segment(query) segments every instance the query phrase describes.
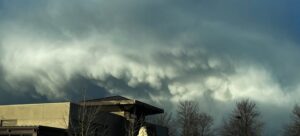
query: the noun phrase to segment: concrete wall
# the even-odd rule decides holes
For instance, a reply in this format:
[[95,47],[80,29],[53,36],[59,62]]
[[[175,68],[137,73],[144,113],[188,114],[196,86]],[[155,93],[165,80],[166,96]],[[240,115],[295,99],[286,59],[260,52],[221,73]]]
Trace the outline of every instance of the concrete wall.
[[0,120],[17,120],[16,125],[19,126],[36,126],[40,125],[45,126],[60,128],[68,128],[69,120],[70,104],[72,103],[68,102],[63,102],[61,103],[50,103],[34,104],[12,105],[6,105],[0,106]]

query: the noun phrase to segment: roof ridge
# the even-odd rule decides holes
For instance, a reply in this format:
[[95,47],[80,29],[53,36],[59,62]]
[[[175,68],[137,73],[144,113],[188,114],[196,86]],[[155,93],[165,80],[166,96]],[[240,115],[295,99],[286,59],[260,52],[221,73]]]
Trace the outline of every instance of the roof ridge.
[[130,99],[123,96],[117,95],[113,96],[110,96],[101,98],[93,99],[86,100],[87,102],[92,101],[106,101],[121,100],[132,100],[134,99]]

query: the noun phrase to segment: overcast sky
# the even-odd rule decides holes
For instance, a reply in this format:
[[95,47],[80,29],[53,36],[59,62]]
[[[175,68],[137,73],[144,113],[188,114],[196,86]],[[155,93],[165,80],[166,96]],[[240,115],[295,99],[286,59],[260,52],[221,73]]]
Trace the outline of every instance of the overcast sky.
[[176,102],[184,100],[194,100],[199,102],[201,110],[214,116],[217,124],[232,111],[235,101],[245,98],[249,98],[257,103],[263,118],[266,122],[265,129],[265,135],[275,136],[281,131],[281,127],[289,120],[290,112],[295,104],[300,104],[300,39],[300,2],[293,0],[253,0],[249,1],[235,0],[92,0],[57,1],[50,0],[0,0],[0,104],[40,102],[70,100],[78,100],[83,89],[87,90],[88,97],[93,98],[114,95],[121,95],[145,101],[170,111],[176,111]]

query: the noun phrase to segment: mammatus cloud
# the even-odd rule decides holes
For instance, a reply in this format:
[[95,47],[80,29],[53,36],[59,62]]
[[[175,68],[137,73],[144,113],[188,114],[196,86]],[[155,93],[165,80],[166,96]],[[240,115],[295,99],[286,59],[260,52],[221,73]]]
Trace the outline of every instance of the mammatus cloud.
[[[230,111],[235,101],[244,98],[249,98],[259,103],[262,113],[268,118],[272,119],[280,117],[284,119],[288,118],[287,112],[294,104],[300,102],[297,98],[300,94],[298,69],[300,64],[297,60],[299,56],[299,43],[295,38],[295,31],[287,31],[284,20],[291,20],[287,15],[290,11],[284,9],[276,10],[279,14],[273,14],[272,10],[281,5],[279,1],[273,1],[273,4],[256,1],[245,4],[233,1],[220,2],[212,1],[191,2],[183,3],[179,1],[169,2],[153,1],[149,2],[133,1],[128,2],[120,1],[92,1],[88,2],[76,1],[72,3],[47,1],[47,2],[35,2],[21,3],[12,1],[3,1],[1,5],[0,24],[0,90],[2,102],[8,101],[4,97],[9,95],[32,100],[43,99],[53,100],[71,98],[76,98],[80,92],[81,88],[88,88],[91,96],[95,94],[102,96],[115,94],[129,96],[159,105],[169,105],[169,110],[174,110],[177,102],[183,100],[195,100],[199,102],[203,110],[214,115],[217,121],[223,120],[224,114]],[[269,124],[267,134],[275,134],[270,131],[281,126]],[[286,112],[278,112],[284,108]],[[283,120],[276,120],[280,124]]]

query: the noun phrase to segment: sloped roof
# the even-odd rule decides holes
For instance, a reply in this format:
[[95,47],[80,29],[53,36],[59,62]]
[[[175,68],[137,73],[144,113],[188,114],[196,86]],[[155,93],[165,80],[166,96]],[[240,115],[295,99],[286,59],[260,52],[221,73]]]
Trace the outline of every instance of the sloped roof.
[[86,102],[91,102],[96,101],[100,102],[98,101],[107,101],[122,100],[131,100],[127,98],[122,96],[110,96],[108,97],[107,97],[95,99],[86,100]]
[[[139,110],[139,112],[143,113],[145,115],[149,115],[163,113],[164,111],[164,110],[146,103],[134,99],[130,99],[122,96],[108,96],[110,97],[106,97],[97,99],[92,99],[84,101],[83,101],[79,104],[83,104],[93,106],[99,106],[106,107],[106,109],[111,109],[124,110],[129,111],[133,109],[131,108],[135,108]],[[105,109],[104,107],[103,109]],[[113,108],[114,107],[116,108]],[[120,108],[121,107],[123,108]]]

